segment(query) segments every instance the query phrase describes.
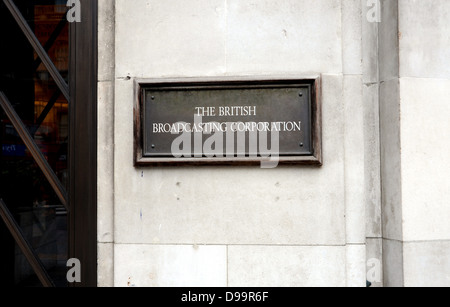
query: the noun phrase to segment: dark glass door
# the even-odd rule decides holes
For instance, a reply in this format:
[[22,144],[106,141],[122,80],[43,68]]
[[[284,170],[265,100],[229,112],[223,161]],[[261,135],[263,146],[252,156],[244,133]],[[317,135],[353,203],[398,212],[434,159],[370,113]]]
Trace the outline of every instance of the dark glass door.
[[[85,247],[76,243],[80,217],[90,213],[77,211],[77,204],[70,195],[75,192],[76,176],[72,170],[83,167],[73,143],[79,137],[74,127],[81,122],[75,122],[77,83],[77,62],[75,58],[78,51],[73,46],[77,37],[75,25],[69,25],[66,16],[67,10],[66,1],[56,0],[1,0],[0,7],[0,148],[0,238],[1,242],[0,257],[0,286],[67,286],[67,259],[78,255]],[[82,259],[89,268],[90,259]],[[86,242],[92,241],[92,238],[86,238]],[[89,90],[96,90],[94,85]]]

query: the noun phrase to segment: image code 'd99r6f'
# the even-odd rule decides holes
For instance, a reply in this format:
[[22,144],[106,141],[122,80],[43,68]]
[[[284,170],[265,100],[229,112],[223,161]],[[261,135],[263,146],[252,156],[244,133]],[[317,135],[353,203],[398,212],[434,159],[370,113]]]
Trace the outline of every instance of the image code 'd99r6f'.
[[267,292],[226,292],[226,296],[225,298],[227,302],[263,302],[267,301],[269,297],[269,293]]

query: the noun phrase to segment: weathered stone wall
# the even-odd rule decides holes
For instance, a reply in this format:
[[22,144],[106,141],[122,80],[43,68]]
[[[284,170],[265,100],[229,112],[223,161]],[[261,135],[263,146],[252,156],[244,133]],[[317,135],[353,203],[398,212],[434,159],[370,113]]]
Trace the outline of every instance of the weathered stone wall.
[[[383,262],[384,285],[449,284],[449,190],[449,181],[445,176],[449,171],[449,78],[450,39],[448,35],[450,3],[444,0],[382,0],[381,23],[369,22],[367,15],[371,8],[365,0],[283,0],[99,0],[99,277],[99,285],[128,286],[365,286],[367,258]],[[323,167],[285,166],[270,170],[253,167],[222,167],[134,168],[133,163],[133,112],[135,79],[150,78],[294,75],[318,75],[322,78],[323,140]],[[373,286],[383,286],[382,279]]]

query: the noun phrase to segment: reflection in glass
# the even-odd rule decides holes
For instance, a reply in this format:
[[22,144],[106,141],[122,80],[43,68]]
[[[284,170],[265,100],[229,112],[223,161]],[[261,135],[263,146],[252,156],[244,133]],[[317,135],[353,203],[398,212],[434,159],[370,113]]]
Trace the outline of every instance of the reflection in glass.
[[[34,26],[33,27],[34,33],[61,74],[67,81],[69,50],[68,39],[68,23],[66,17],[67,8],[65,4],[60,4],[58,5],[34,5],[34,18],[27,21]],[[41,63],[37,71],[41,71],[45,70],[44,65]],[[34,58],[37,65],[40,61],[36,53]]]
[[[68,103],[5,6],[0,0],[0,91],[5,93],[51,167],[63,185],[68,189]],[[55,283],[59,286],[66,286],[66,266],[68,246],[67,213],[39,168],[36,164],[4,112],[0,109],[0,198],[3,199]],[[44,47],[62,76],[67,82],[69,57],[68,26],[64,19],[67,8],[64,1],[32,0],[21,0],[15,2],[38,39]],[[41,286],[24,256],[0,220],[0,238],[2,242],[2,251],[0,255],[0,286]]]

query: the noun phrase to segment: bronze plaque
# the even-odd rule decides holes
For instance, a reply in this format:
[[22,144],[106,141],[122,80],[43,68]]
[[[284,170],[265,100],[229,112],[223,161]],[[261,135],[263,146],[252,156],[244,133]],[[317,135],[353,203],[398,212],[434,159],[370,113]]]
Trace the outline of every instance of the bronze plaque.
[[[315,80],[276,80],[272,81],[175,82],[141,84],[136,127],[138,156],[136,162],[177,162],[177,160],[187,162],[212,162],[253,161],[275,155],[283,161],[315,161],[320,164],[317,154],[318,131],[317,92]],[[307,157],[311,159],[301,159]]]

